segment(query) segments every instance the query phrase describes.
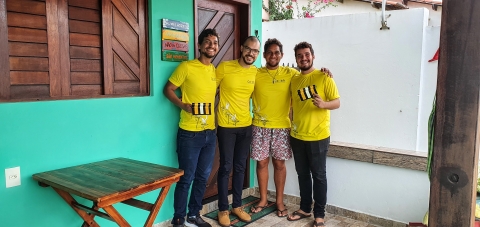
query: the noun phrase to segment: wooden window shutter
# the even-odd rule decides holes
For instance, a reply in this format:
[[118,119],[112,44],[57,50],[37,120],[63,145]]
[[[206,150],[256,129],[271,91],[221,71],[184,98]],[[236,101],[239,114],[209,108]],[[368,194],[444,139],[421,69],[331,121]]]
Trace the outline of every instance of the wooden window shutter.
[[0,52],[0,101],[9,100],[39,100],[58,99],[64,97],[86,97],[148,95],[148,88],[146,20],[146,0],[0,0],[0,50],[10,50]]
[[41,98],[50,97],[50,92],[55,86],[55,78],[50,77],[49,58],[49,52],[54,49],[48,46],[48,41],[51,39],[47,33],[48,27],[47,18],[47,14],[49,10],[45,1],[28,1],[24,0],[10,1],[0,0],[0,47],[1,51],[0,56],[0,99],[8,99]]
[[[70,43],[66,45],[67,51],[63,52],[69,56],[61,59],[70,59],[62,65],[68,65],[69,70],[64,74],[70,74],[70,77],[64,77],[62,90],[64,95],[81,96],[98,96],[104,94],[104,82],[102,64],[102,34],[101,30],[102,24],[101,0],[68,0],[68,7],[64,12],[68,12],[68,30],[63,32],[68,35],[68,39],[63,43]],[[61,1],[67,1],[67,0],[58,0]]]
[[102,6],[103,24],[103,59],[105,79],[105,94],[148,94],[147,81],[147,62],[145,22],[145,0],[103,0]]
[[0,59],[0,100],[6,100],[10,99],[10,77],[9,58],[9,54],[6,50],[8,49],[8,29],[6,17],[7,13],[6,6],[6,1],[0,1]]

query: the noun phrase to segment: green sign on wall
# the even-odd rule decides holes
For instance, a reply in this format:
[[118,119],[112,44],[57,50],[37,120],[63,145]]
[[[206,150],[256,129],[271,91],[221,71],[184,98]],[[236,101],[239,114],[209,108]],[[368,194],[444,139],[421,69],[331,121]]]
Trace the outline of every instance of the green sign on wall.
[[188,60],[188,52],[189,48],[188,44],[189,38],[189,23],[185,22],[167,19],[166,18],[162,20],[162,61],[184,61]]
[[188,60],[188,53],[184,52],[174,51],[162,51],[162,60],[165,61],[184,61]]

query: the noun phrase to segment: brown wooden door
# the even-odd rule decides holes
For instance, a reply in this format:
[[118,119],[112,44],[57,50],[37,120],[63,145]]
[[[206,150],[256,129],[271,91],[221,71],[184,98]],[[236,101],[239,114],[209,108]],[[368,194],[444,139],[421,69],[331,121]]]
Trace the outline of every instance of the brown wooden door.
[[[223,61],[237,59],[240,55],[240,45],[241,39],[248,36],[249,22],[249,18],[248,10],[250,1],[195,0],[196,13],[196,24],[195,37],[197,37],[200,32],[207,28],[215,28],[219,36],[219,49],[218,53],[213,60],[213,64],[216,66]],[[219,166],[219,150],[217,145],[214,161],[211,174],[207,182],[207,187],[204,198],[208,198],[218,194],[217,185],[217,177]],[[248,187],[249,183],[249,168],[247,164],[246,176],[244,186]],[[229,185],[229,189],[231,189],[231,179],[230,177]],[[196,51],[196,57],[200,56],[199,55],[198,51]],[[218,96],[216,101],[218,103]]]

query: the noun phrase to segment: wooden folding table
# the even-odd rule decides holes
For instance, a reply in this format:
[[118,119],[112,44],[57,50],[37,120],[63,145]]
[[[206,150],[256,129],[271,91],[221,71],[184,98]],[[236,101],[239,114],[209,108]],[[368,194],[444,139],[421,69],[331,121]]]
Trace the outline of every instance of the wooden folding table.
[[[97,216],[110,220],[116,223],[121,227],[129,227],[131,226],[112,205],[118,203],[123,203],[135,207],[146,210],[150,212],[144,226],[151,227],[172,184],[178,181],[183,174],[183,170],[150,163],[123,158],[116,158],[108,160],[35,174],[34,173],[33,178],[38,181],[40,185],[46,187],[51,186],[78,214],[84,221],[82,227],[98,227],[99,225],[93,218]],[[155,203],[149,203],[133,198],[139,195],[155,190],[161,188]],[[72,196],[72,194],[82,197],[93,202],[93,206],[89,207],[78,203]],[[105,212],[98,210],[102,208]]]

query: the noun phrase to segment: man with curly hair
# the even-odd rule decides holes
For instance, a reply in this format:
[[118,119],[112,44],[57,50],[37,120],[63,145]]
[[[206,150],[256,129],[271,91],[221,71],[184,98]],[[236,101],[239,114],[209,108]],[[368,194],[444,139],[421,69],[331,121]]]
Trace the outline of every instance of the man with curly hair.
[[286,178],[286,173],[285,160],[292,158],[292,151],[289,144],[290,122],[289,116],[290,108],[290,98],[289,87],[291,79],[298,71],[293,68],[278,65],[283,56],[283,46],[278,39],[269,39],[265,42],[263,56],[266,61],[266,66],[258,69],[254,91],[252,96],[253,102],[253,138],[251,147],[251,158],[257,161],[257,175],[260,194],[260,199],[259,203],[251,208],[252,213],[256,213],[262,211],[267,205],[268,166],[271,155],[274,169],[274,179],[276,190],[277,216],[284,217],[288,214],[283,202],[283,195]]
[[[263,56],[266,61],[266,65],[257,71],[255,86],[252,97],[254,106],[253,110],[254,116],[253,121],[251,157],[257,161],[257,175],[260,194],[260,202],[251,208],[252,213],[257,213],[263,210],[267,205],[267,188],[269,175],[268,170],[269,160],[271,155],[274,169],[274,179],[276,191],[276,195],[277,217],[285,217],[289,214],[283,202],[284,189],[286,178],[286,173],[285,160],[292,158],[292,151],[289,141],[290,129],[291,125],[289,116],[291,100],[290,87],[290,82],[293,76],[299,73],[296,69],[290,67],[280,66],[280,62],[284,55],[282,44],[277,38],[269,39],[265,42]],[[330,74],[329,69],[321,68],[328,74]]]
[[[176,185],[174,193],[174,216],[171,223],[175,227],[191,226],[206,227],[212,226],[200,217],[199,213],[202,208],[202,201],[206,187],[206,183],[211,171],[216,148],[215,120],[213,106],[215,101],[216,87],[216,79],[215,68],[211,61],[218,51],[218,35],[215,29],[206,29],[198,36],[198,41],[200,56],[198,59],[183,62],[178,66],[169,79],[164,88],[164,94],[170,101],[181,109],[179,127],[177,135],[177,149],[179,168],[184,170],[184,174]],[[188,204],[188,216],[186,210],[188,194],[192,180],[193,183]],[[176,95],[174,91],[180,88],[182,93],[181,98]],[[187,219],[185,223],[185,215],[187,215]]]

